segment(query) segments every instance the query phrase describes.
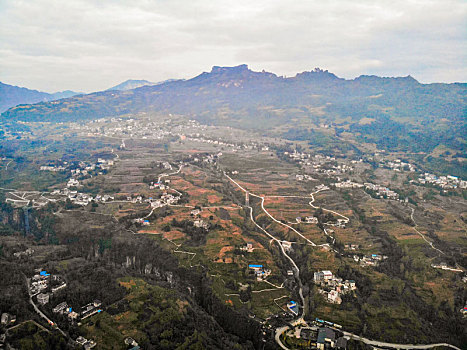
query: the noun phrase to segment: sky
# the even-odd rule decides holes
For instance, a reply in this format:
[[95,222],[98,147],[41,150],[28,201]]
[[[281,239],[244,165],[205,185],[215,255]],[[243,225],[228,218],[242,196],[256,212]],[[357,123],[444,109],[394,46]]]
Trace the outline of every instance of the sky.
[[232,66],[246,63],[255,71],[265,70],[280,75],[290,76],[319,67],[349,79],[365,74],[385,76],[412,76],[422,82],[467,82],[467,0],[304,0],[233,1],[215,0],[120,0],[0,0],[0,82],[50,92],[66,90],[89,92],[106,89],[128,79],[145,79],[155,82],[173,78],[191,78],[215,66]]

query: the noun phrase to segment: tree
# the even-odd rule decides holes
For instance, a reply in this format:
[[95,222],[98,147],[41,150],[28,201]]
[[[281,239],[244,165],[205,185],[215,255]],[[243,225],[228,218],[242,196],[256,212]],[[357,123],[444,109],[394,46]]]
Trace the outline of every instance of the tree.
[[251,300],[251,287],[249,284],[248,287],[246,289],[242,289],[239,294],[241,302],[246,302],[250,300]]

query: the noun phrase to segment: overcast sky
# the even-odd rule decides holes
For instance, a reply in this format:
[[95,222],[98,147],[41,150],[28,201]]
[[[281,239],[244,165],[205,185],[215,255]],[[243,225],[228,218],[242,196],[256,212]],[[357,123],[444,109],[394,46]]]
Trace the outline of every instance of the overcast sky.
[[84,0],[0,0],[0,82],[51,92],[68,89],[86,92],[102,90],[128,79],[146,79],[154,82],[172,78],[189,78],[211,69],[213,65],[228,66],[246,63],[254,70],[266,70],[280,75],[293,76],[298,72],[318,67],[329,70],[342,77],[353,78],[362,74],[375,74],[383,76],[402,76],[411,75],[421,82],[467,82],[467,0],[351,0],[345,1],[283,0],[237,0],[233,1],[213,0],[104,1]]

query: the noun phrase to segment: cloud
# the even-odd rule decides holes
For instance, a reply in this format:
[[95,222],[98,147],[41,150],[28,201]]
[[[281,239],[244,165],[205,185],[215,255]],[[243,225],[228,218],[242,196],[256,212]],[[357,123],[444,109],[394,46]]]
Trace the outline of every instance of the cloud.
[[386,76],[412,75],[423,82],[467,81],[467,44],[465,26],[467,15],[467,2],[460,0],[417,0],[293,1],[278,0],[238,1],[163,0],[155,1],[137,0],[133,1],[47,0],[39,1],[3,0],[0,4],[0,66],[1,80],[8,83],[49,91],[68,89],[83,91],[94,91],[104,89],[130,78],[158,81],[170,78],[188,78],[210,69],[211,65],[232,65],[246,63],[256,70],[266,69],[280,75],[292,76],[298,72],[320,66],[348,79],[361,74],[376,74]]

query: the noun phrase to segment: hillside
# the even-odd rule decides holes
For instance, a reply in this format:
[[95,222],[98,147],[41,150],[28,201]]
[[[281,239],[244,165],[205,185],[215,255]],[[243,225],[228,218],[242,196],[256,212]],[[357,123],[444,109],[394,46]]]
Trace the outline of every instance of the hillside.
[[384,78],[375,76],[363,76],[350,80],[340,78],[330,72],[319,69],[298,74],[294,77],[286,78],[267,72],[254,72],[245,65],[234,67],[213,67],[210,72],[205,72],[191,79],[183,81],[172,81],[153,86],[147,86],[125,91],[107,91],[78,96],[51,103],[44,102],[33,105],[16,106],[1,115],[3,120],[42,121],[53,122],[96,118],[142,112],[158,112],[183,114],[207,123],[222,125],[231,125],[263,131],[274,129],[287,132],[290,139],[308,139],[312,131],[308,128],[313,125],[333,124],[338,135],[349,130],[358,140],[377,144],[385,148],[403,147],[415,151],[431,149],[442,143],[460,150],[465,150],[466,106],[467,84],[422,84],[411,77]]
[[66,98],[77,95],[78,93],[68,90],[51,94],[35,90],[31,90],[23,87],[19,87],[2,83],[0,81],[0,112],[5,111],[10,108],[22,104],[33,104],[38,102],[42,102],[51,101],[63,98]]

